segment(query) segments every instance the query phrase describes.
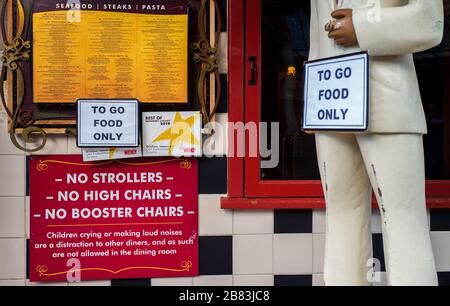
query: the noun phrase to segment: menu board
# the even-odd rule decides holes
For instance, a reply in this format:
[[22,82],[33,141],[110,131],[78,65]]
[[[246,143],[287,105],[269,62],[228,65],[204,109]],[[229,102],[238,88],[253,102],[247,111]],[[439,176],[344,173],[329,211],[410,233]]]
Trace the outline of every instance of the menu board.
[[96,0],[82,1],[34,0],[33,5],[33,96],[35,103],[75,103],[77,99],[136,99],[144,103],[188,103],[188,0]]

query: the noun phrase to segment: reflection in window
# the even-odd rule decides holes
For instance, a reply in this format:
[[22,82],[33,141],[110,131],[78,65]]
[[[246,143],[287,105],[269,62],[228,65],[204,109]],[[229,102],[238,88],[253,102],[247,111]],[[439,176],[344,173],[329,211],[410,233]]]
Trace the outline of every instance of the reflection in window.
[[309,1],[287,0],[262,0],[262,60],[261,64],[262,70],[261,102],[262,122],[280,122],[280,165],[274,169],[262,169],[262,180],[286,180],[319,179],[315,150],[314,136],[309,136],[302,133],[300,129],[300,122],[302,106],[303,78],[303,63],[307,60],[309,51]]
[[444,39],[441,45],[431,50],[421,53],[415,55],[415,60],[423,101],[428,123],[428,135],[425,136],[425,143],[426,167],[427,179],[438,180],[446,180],[450,179],[450,0],[444,0],[445,10],[445,26]]

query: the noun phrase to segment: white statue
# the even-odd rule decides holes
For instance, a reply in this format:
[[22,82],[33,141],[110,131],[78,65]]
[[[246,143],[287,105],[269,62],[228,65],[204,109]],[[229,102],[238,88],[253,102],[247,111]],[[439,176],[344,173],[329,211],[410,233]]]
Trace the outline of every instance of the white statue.
[[[437,0],[312,0],[310,60],[368,50],[371,57],[369,132],[360,134],[316,132],[316,138],[319,164],[327,205],[327,232],[325,258],[325,285],[367,285],[371,282],[368,272],[372,256],[371,221],[371,194],[373,187],[381,210],[388,281],[390,285],[438,285],[437,276],[429,232],[425,201],[425,179],[423,137],[427,129],[412,53],[426,50],[439,44],[443,36],[443,1]],[[328,26],[326,31],[325,26],[333,16],[337,21]]]

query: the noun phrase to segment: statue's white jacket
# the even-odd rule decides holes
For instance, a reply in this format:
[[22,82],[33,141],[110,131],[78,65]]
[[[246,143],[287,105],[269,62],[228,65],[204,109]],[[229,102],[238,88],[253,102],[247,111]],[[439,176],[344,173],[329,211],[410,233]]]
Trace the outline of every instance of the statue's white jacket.
[[338,46],[330,39],[324,29],[325,24],[331,19],[330,13],[338,7],[335,0],[311,0],[311,39],[310,60],[318,59],[362,51],[368,51],[371,57],[370,74],[370,109],[369,132],[376,133],[414,133],[425,134],[427,130],[426,121],[413,60],[412,53],[423,51],[438,45],[442,41],[444,25],[443,0],[341,0],[339,8],[353,8],[353,20],[360,48],[343,48]]

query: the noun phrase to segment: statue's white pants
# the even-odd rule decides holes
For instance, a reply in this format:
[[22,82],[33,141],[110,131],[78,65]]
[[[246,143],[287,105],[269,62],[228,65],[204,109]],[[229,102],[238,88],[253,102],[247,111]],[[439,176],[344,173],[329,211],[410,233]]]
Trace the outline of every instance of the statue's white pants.
[[389,285],[438,285],[437,276],[429,232],[429,228],[425,202],[425,172],[422,134],[374,134],[362,135],[335,133],[317,133],[316,138],[319,164],[327,205],[327,230],[324,275],[326,285],[369,285],[372,281],[371,277],[372,265],[371,207],[372,187],[379,204],[382,218],[384,249]]

